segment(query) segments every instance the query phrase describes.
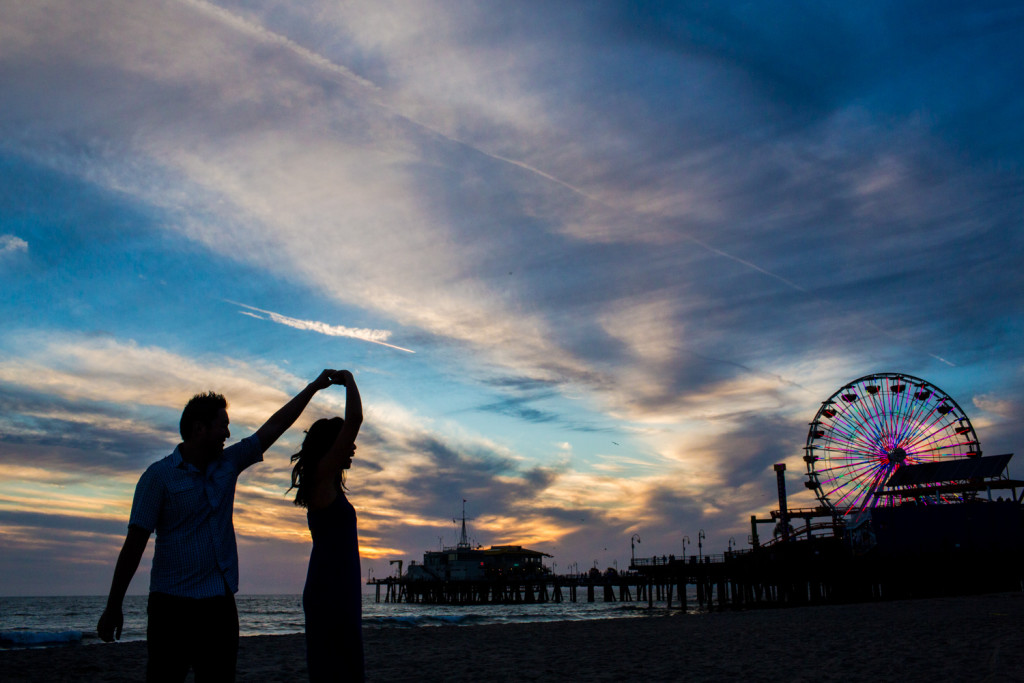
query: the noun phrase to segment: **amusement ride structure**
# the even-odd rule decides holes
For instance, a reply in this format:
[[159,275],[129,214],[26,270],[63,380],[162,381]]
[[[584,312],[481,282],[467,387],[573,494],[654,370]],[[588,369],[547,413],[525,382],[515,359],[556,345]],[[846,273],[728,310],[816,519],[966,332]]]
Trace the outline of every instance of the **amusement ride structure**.
[[[807,468],[807,487],[813,491],[822,505],[837,515],[850,515],[878,505],[895,504],[897,497],[879,495],[894,474],[905,466],[981,457],[981,449],[974,429],[967,415],[952,397],[925,380],[899,373],[880,373],[862,377],[845,385],[824,401],[810,424],[804,458]],[[931,502],[954,502],[958,498],[941,495]]]
[[[773,538],[767,545],[795,538],[810,539],[815,531],[837,536],[881,516],[888,520],[908,518],[905,507],[946,506],[981,500],[983,492],[991,502],[993,491],[1009,491],[1014,510],[1005,515],[1014,517],[1024,495],[1018,496],[1018,489],[1024,489],[1024,481],[1010,480],[1007,468],[1012,454],[983,457],[977,434],[967,414],[952,397],[930,382],[904,373],[876,373],[848,382],[823,401],[809,425],[803,459],[806,465],[806,485],[818,500],[818,507],[789,509],[784,482],[785,463],[774,465],[779,487],[779,509],[771,512],[769,518],[751,517],[753,547],[761,546],[757,524],[774,524]],[[791,523],[795,519],[803,519],[806,525],[796,530]],[[952,511],[932,513],[949,517]],[[894,508],[890,513],[882,513],[882,508]]]

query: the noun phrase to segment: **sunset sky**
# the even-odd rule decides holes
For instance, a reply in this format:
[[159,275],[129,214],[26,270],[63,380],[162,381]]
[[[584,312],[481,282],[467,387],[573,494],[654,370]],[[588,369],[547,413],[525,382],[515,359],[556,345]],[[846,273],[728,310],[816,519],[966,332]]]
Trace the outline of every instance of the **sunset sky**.
[[[777,507],[773,462],[787,462],[793,505],[811,504],[802,476],[807,424],[825,399],[845,383],[875,372],[903,372],[928,380],[955,398],[971,418],[986,455],[1023,448],[1024,333],[1024,6],[1010,2],[698,3],[379,0],[373,2],[185,0],[0,1],[0,594],[105,594],[124,535],[135,483],[146,466],[174,450],[181,407],[192,394],[212,388],[228,396],[233,440],[245,437],[325,367],[351,369],[367,410],[348,493],[359,514],[363,573],[389,574],[391,559],[420,560],[424,551],[455,543],[463,498],[475,543],[519,544],[552,554],[557,568],[628,565],[631,535],[640,534],[637,555],[681,553],[681,539],[706,531],[705,553],[746,546],[751,517]],[[239,482],[235,514],[243,593],[300,593],[310,549],[304,513],[286,497],[290,456],[313,419],[344,412],[344,390],[337,386],[319,394],[295,426]],[[145,593],[153,542],[129,592]]]

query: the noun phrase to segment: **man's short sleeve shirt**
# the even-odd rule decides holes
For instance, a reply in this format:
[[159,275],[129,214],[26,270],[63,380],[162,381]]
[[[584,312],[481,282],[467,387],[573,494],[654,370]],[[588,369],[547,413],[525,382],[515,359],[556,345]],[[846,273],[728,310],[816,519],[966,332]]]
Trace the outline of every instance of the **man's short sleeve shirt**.
[[204,473],[182,459],[179,449],[152,465],[143,473],[136,488],[129,524],[157,534],[151,574],[150,591],[191,598],[205,598],[225,594],[225,587],[233,593],[238,591],[238,561],[232,514],[237,477],[245,468],[263,460],[259,438],[253,435],[224,450],[221,456],[209,464]]

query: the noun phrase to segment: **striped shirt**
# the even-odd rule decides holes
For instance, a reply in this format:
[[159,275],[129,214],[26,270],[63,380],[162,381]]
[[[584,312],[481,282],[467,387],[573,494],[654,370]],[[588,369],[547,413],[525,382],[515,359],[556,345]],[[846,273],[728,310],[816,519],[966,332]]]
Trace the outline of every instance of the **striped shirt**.
[[178,447],[170,455],[152,464],[142,475],[136,488],[129,524],[157,534],[151,571],[150,591],[191,598],[206,598],[225,594],[225,586],[234,594],[238,589],[238,557],[232,518],[236,480],[241,471],[263,459],[259,440],[255,435],[225,449],[222,455],[208,465],[205,474],[183,460]]

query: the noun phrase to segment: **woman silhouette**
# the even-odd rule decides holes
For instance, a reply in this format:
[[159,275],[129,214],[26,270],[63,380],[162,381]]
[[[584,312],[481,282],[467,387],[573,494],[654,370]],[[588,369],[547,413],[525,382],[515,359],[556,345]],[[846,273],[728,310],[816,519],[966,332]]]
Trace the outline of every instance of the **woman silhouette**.
[[361,575],[355,510],[344,495],[344,470],[350,468],[356,447],[354,443],[362,421],[361,399],[351,372],[342,369],[331,379],[347,388],[345,419],[337,417],[318,420],[309,428],[299,453],[293,455],[292,488],[297,489],[294,504],[307,509],[307,518],[313,544],[303,596],[306,627],[307,659],[310,681],[364,681],[364,669],[361,627]]

